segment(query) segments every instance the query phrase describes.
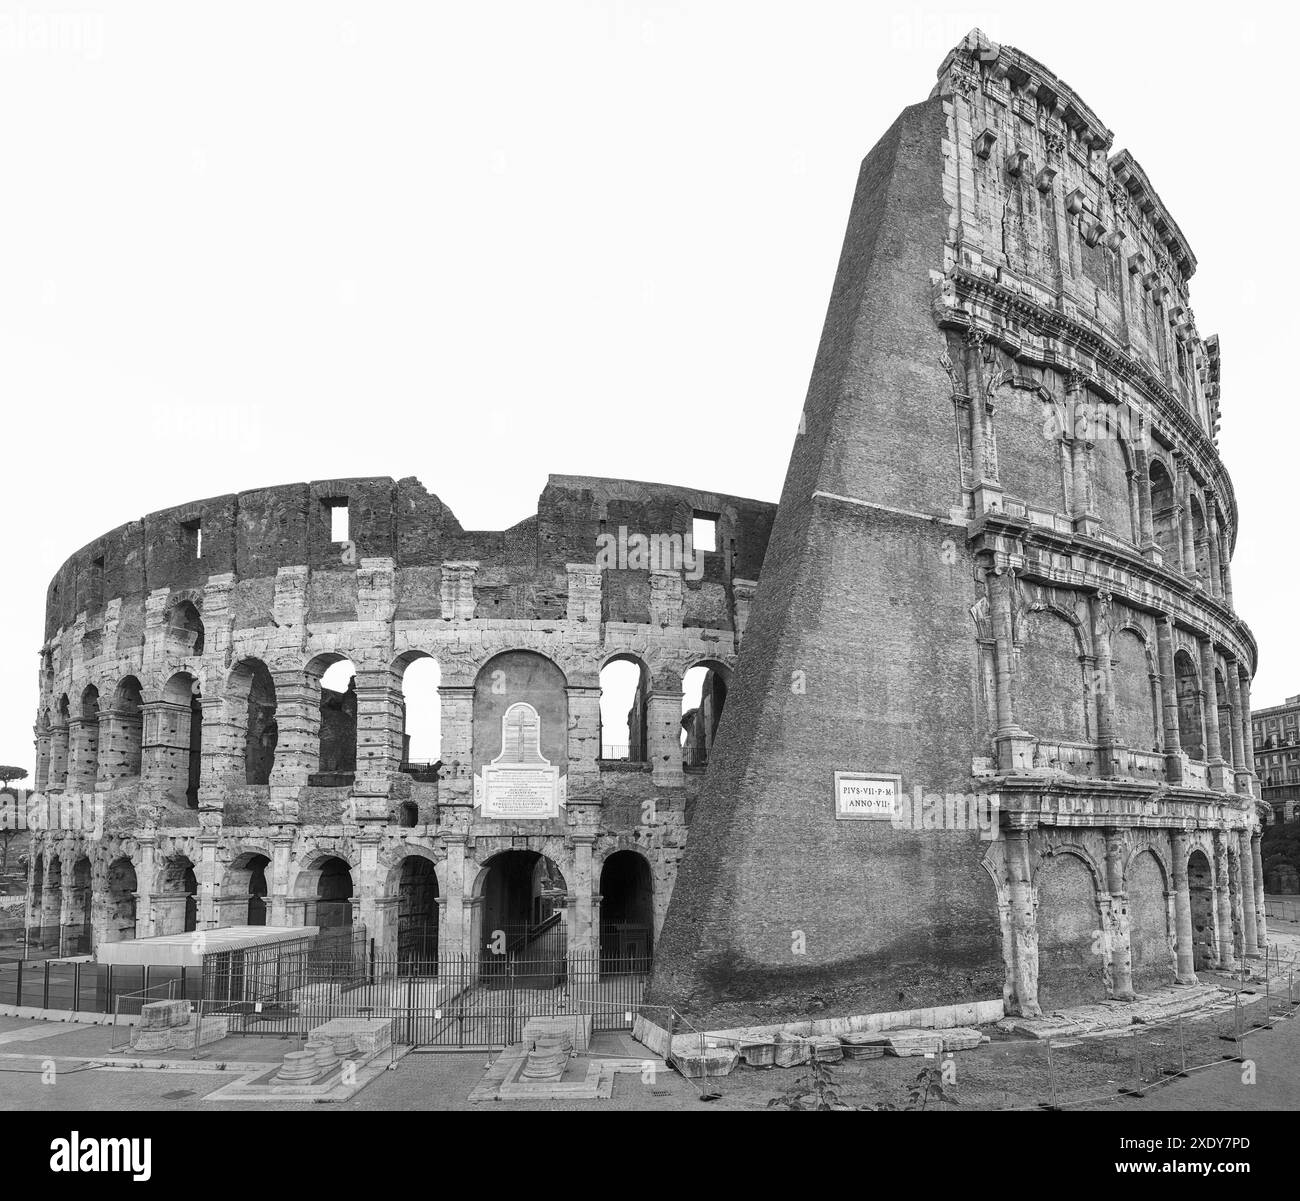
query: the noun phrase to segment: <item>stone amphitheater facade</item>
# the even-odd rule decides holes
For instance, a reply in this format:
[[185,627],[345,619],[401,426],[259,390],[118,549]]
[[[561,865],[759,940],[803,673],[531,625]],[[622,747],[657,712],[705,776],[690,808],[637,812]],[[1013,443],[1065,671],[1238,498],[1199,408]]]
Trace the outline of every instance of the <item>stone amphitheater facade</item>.
[[[37,790],[62,805],[63,816],[33,844],[28,925],[67,931],[64,947],[233,925],[363,925],[380,952],[396,950],[404,914],[435,923],[440,954],[478,954],[495,922],[538,915],[491,894],[492,865],[547,862],[527,901],[544,885],[562,914],[570,949],[594,950],[600,938],[602,872],[613,855],[633,856],[645,866],[619,874],[621,916],[662,920],[717,717],[683,742],[682,677],[701,664],[719,712],[775,506],[681,488],[616,480],[550,477],[535,515],[504,532],[469,532],[415,479],[341,479],[267,488],[166,509],[109,532],[69,558],[49,587],[37,726]],[[561,807],[540,818],[484,817],[482,769],[502,752],[502,708],[523,700],[539,715],[541,749],[559,769]],[[404,754],[404,672],[425,656],[439,663],[441,762],[411,765]],[[605,741],[628,745],[602,760],[601,672],[614,659],[639,665],[631,731],[604,732]],[[689,541],[697,516],[713,525],[716,550],[684,558],[638,556],[636,537]],[[350,695],[321,689],[322,674],[345,657],[355,669]],[[348,512],[348,539],[334,542],[333,517]],[[602,561],[598,552],[621,539],[626,554]]]
[[[1258,956],[1265,940],[1258,789],[1251,762],[1250,694],[1257,644],[1234,609],[1230,564],[1239,522],[1233,487],[1219,455],[1220,344],[1199,332],[1188,295],[1197,260],[1173,216],[1140,165],[1082,99],[1040,62],[975,30],[943,60],[930,98],[906,109],[863,162],[826,322],[731,697],[658,949],[650,997],[707,1028],[1001,999],[1011,1012],[1114,996]],[[920,822],[837,821],[835,770],[902,791]],[[953,816],[973,797],[997,816],[993,835]]]

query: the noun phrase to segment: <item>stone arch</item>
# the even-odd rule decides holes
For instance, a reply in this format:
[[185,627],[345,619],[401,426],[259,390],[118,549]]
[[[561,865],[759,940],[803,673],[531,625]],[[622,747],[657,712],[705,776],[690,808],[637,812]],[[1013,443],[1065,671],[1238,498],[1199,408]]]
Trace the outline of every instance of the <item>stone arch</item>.
[[1125,877],[1128,907],[1133,981],[1138,990],[1160,987],[1173,983],[1175,976],[1172,933],[1169,922],[1169,878],[1164,864],[1152,846],[1137,847],[1126,866]]
[[476,674],[474,682],[472,745],[473,770],[476,774],[502,752],[502,718],[512,705],[525,702],[535,710],[540,720],[540,747],[542,756],[564,774],[568,768],[569,705],[567,676],[554,660],[533,650],[511,649],[494,654]]
[[643,764],[648,758],[648,733],[647,724],[651,678],[649,667],[642,655],[629,651],[614,651],[603,657],[599,674],[600,688],[601,745],[600,758],[604,760],[624,760]]
[[724,711],[732,679],[732,667],[720,659],[699,655],[688,659],[682,677],[682,732],[680,737],[685,767],[703,767],[707,764]]
[[483,861],[474,881],[471,895],[481,899],[480,944],[488,955],[511,955],[525,959],[550,956],[563,940],[563,911],[568,888],[560,863],[540,850],[511,848],[498,851]]
[[269,891],[267,876],[272,860],[269,848],[244,848],[227,865],[222,874],[217,900],[222,925],[263,926],[267,924],[267,898]]
[[92,683],[83,688],[79,701],[77,713],[78,718],[74,742],[70,747],[70,776],[75,773],[75,778],[69,781],[76,791],[93,791],[98,776],[100,733],[100,690]]
[[1197,573],[1208,589],[1212,573],[1209,552],[1209,533],[1204,508],[1195,488],[1193,488],[1190,497],[1190,508],[1193,537],[1194,560]]
[[135,864],[127,854],[119,854],[108,863],[105,873],[105,888],[107,896],[107,911],[103,934],[104,940],[110,942],[134,939],[137,932],[137,900],[138,882]]
[[129,674],[122,677],[115,687],[106,720],[102,719],[99,754],[109,779],[138,777],[141,773],[143,693],[139,679],[134,675]]
[[1123,624],[1111,638],[1112,675],[1115,698],[1115,732],[1120,742],[1134,750],[1155,751],[1159,749],[1161,736],[1160,717],[1159,678],[1154,651],[1146,632],[1134,624]]
[[1205,757],[1204,742],[1204,720],[1200,674],[1194,659],[1186,649],[1180,647],[1174,654],[1174,665],[1180,745],[1193,761],[1203,761]]
[[1050,741],[1091,742],[1091,717],[1087,700],[1087,679],[1082,656],[1085,652],[1082,628],[1076,616],[1054,604],[1030,607],[1022,619],[1019,646],[1018,697],[1022,719],[1040,738]]
[[1067,512],[1064,483],[1065,432],[1068,428],[1064,411],[1050,391],[1040,385],[1027,388],[1018,380],[997,391],[994,421],[997,450],[997,470],[1005,494],[1032,507],[1057,512]]
[[601,900],[600,923],[600,955],[602,972],[617,971],[643,972],[648,970],[653,950],[655,919],[654,874],[651,862],[639,849],[620,848],[611,851],[601,862],[598,880]]
[[305,665],[304,678],[307,693],[304,715],[307,727],[305,733],[309,761],[313,743],[315,751],[316,772],[329,777],[345,777],[342,781],[332,779],[324,783],[349,782],[347,778],[357,771],[357,704],[355,663],[343,653],[330,651],[317,654]]
[[165,650],[168,658],[173,660],[203,655],[205,642],[205,631],[199,607],[201,597],[182,596],[174,599],[166,614]]
[[171,674],[162,690],[162,704],[154,708],[144,728],[143,740],[150,759],[149,782],[157,785],[164,798],[192,809],[198,807],[198,792],[201,780],[203,719],[200,682],[193,674],[182,670]]
[[1225,680],[1223,665],[1216,662],[1214,669],[1218,706],[1215,718],[1218,730],[1221,756],[1230,766],[1234,763],[1233,742],[1232,734],[1234,721],[1229,692]]
[[1038,999],[1045,1012],[1057,1007],[1103,1000],[1106,996],[1106,942],[1099,901],[1101,879],[1095,863],[1082,849],[1062,846],[1042,858],[1035,876],[1038,942]]
[[1148,478],[1151,500],[1151,510],[1153,534],[1161,555],[1164,565],[1172,569],[1181,570],[1180,545],[1175,477],[1159,454],[1150,454],[1148,461]]
[[84,848],[72,854],[72,883],[70,901],[67,913],[66,934],[63,946],[65,955],[90,954],[93,945],[92,924],[92,909],[93,893],[91,860]]
[[156,871],[156,883],[153,892],[155,934],[161,935],[188,932],[197,929],[197,903],[198,889],[195,866],[190,857],[182,853],[176,853],[166,857]]
[[303,924],[328,929],[351,926],[353,922],[353,900],[357,894],[354,865],[339,852],[321,850],[313,854],[296,873],[292,889],[294,896],[305,901]]
[[433,771],[441,761],[441,700],[439,692],[442,681],[441,666],[434,655],[424,650],[412,649],[401,654],[394,660],[391,669],[400,691],[400,734],[399,761],[404,770]]
[[1104,526],[1112,533],[1126,542],[1136,545],[1138,538],[1133,493],[1135,459],[1124,435],[1118,415],[1122,410],[1116,404],[1102,403],[1097,405],[1097,417],[1091,454],[1093,506]]
[[250,785],[264,785],[269,783],[278,742],[277,703],[276,686],[264,661],[254,657],[247,657],[238,661],[227,675],[224,691],[225,717],[228,729],[236,741],[235,755],[243,761],[243,781]]
[[1218,961],[1216,930],[1214,879],[1212,866],[1213,858],[1204,847],[1197,845],[1191,848],[1188,855],[1187,869],[1192,925],[1194,971],[1216,966]]
[[396,944],[399,963],[417,962],[428,963],[437,961],[439,942],[439,895],[438,864],[432,853],[422,848],[407,848],[407,852],[389,868],[386,895],[396,897]]

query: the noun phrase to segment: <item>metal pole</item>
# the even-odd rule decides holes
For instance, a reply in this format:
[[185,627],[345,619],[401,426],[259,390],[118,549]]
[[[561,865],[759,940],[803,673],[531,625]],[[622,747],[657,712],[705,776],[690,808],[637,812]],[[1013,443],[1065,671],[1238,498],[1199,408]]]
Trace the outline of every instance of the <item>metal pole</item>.
[[1057,1109],[1057,1098],[1056,1081],[1053,1056],[1052,1055],[1052,1042],[1050,1034],[1046,1041],[1046,1048],[1048,1065],[1051,1102],[1052,1109]]
[[22,988],[23,968],[26,956],[24,954],[24,959],[18,961],[17,967],[15,1005],[22,1006]]
[[43,999],[42,1008],[49,1009],[49,976],[50,960],[45,960],[44,965]]
[[1180,1057],[1180,1074],[1186,1075],[1186,1063],[1185,1048],[1182,1016],[1180,1015],[1178,1019],[1178,1026]]

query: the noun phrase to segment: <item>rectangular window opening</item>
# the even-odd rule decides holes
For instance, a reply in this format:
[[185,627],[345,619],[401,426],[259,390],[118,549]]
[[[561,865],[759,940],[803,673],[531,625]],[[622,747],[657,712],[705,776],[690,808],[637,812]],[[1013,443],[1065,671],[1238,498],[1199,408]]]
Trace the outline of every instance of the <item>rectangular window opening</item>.
[[692,539],[692,545],[695,552],[716,552],[718,548],[717,541],[717,515],[697,512],[693,516]]
[[198,519],[182,523],[183,534],[189,556],[194,559],[202,558],[202,522]]
[[349,516],[348,501],[344,499],[332,499],[325,502],[329,512],[330,522],[330,540],[334,543],[344,543],[349,541]]

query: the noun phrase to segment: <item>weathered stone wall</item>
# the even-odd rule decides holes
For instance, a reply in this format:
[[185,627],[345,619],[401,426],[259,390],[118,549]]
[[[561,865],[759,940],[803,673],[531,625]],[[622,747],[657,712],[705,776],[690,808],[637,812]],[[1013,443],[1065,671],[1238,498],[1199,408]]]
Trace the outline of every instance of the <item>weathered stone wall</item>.
[[[686,813],[702,777],[684,769],[680,737],[683,677],[695,663],[729,672],[770,527],[771,505],[661,485],[553,476],[534,516],[505,532],[464,532],[448,510],[414,481],[335,480],[241,494],[165,511],[103,538],[69,560],[52,587],[37,733],[43,788],[78,805],[103,807],[100,833],[52,833],[38,839],[37,863],[70,869],[45,875],[34,891],[36,912],[60,920],[64,874],[87,862],[95,880],[95,929],[99,939],[184,927],[188,904],[198,928],[247,920],[251,857],[263,865],[267,921],[312,921],[327,859],[342,859],[352,891],[337,893],[385,949],[392,950],[403,899],[403,866],[413,855],[434,865],[440,901],[438,945],[445,951],[475,953],[482,933],[482,892],[494,854],[523,849],[549,856],[566,883],[570,942],[581,949],[599,942],[600,870],[607,855],[631,850],[648,863],[656,925],[661,922],[686,836]],[[543,751],[566,777],[567,809],[545,820],[489,821],[475,805],[474,775],[501,750],[501,716],[517,700],[539,711]],[[600,763],[600,669],[615,656],[641,664],[645,731],[635,763]],[[436,777],[404,773],[405,667],[423,656],[440,664],[442,765]],[[688,537],[696,513],[717,518],[718,549],[697,562],[635,563],[602,571],[600,534]],[[350,543],[329,543],[329,505],[347,499]],[[202,741],[198,804],[185,800],[192,732]],[[346,658],[356,673],[346,693],[321,688],[324,671]],[[137,881],[128,906],[106,884],[129,870]],[[83,585],[100,552],[110,564],[93,598]],[[197,886],[191,904],[175,890],[187,866]],[[79,718],[90,689],[102,699],[96,720]],[[192,524],[202,524],[201,558]]]

